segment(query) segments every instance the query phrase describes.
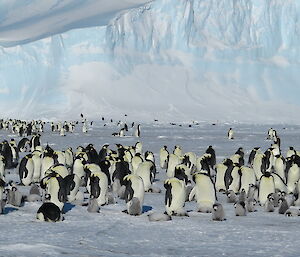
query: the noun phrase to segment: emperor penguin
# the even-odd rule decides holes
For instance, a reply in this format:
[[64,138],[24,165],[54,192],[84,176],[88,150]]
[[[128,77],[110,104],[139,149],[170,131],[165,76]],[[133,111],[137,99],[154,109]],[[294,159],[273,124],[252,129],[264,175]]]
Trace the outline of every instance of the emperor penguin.
[[91,199],[90,197],[88,204],[88,206],[87,211],[91,213],[99,213],[100,211],[100,207],[97,201],[97,199],[93,198]]
[[287,183],[288,193],[293,193],[296,187],[296,183],[299,181],[300,177],[300,163],[296,155],[292,155],[294,156],[290,157],[291,159],[288,163],[286,167],[287,171]]
[[65,157],[65,164],[67,168],[71,168],[73,165],[73,152],[71,147],[68,147],[65,151],[64,153]]
[[175,145],[173,152],[173,154],[177,155],[180,159],[183,155],[183,152],[181,146],[177,145]]
[[166,213],[170,216],[174,216],[172,215],[179,216],[185,216],[187,215],[184,209],[185,202],[186,196],[185,184],[184,181],[178,179],[173,177],[168,179],[164,181],[164,186],[166,190],[165,197],[165,203]]
[[259,147],[255,147],[251,152],[249,156],[248,163],[251,167],[253,167],[254,159],[256,155],[260,150],[260,149]]
[[281,177],[281,179],[285,182],[286,182],[286,178],[285,174],[286,164],[285,158],[281,155],[276,155],[276,159],[274,165],[274,169],[276,174]]
[[132,159],[131,163],[132,169],[132,173],[134,173],[135,174],[140,164],[143,163],[144,160],[143,159],[141,155],[140,154],[136,154]]
[[22,138],[19,142],[17,148],[19,152],[27,152],[29,149],[30,142],[28,138]]
[[255,173],[256,177],[256,180],[260,180],[261,176],[263,175],[262,168],[264,165],[265,158],[263,157],[265,157],[263,153],[259,152],[255,155],[253,162],[253,169]]
[[269,194],[274,193],[275,193],[275,186],[273,174],[272,176],[271,173],[267,172],[265,172],[265,174],[261,176],[260,182],[259,185],[259,201],[262,206],[264,206],[267,200]]
[[140,137],[141,135],[141,128],[140,124],[138,124],[134,133],[135,138],[136,137]]
[[220,203],[216,203],[213,205],[212,214],[212,220],[215,221],[222,221],[226,220],[225,215],[225,213],[223,207]]
[[147,160],[141,163],[140,163],[135,173],[137,175],[141,177],[143,181],[144,185],[145,192],[149,192],[152,191],[152,184],[154,180],[156,171],[155,168],[155,164],[151,161],[147,161]]
[[62,221],[62,216],[60,208],[58,206],[51,202],[44,202],[40,208],[38,209],[36,218],[41,221],[51,222],[55,222]]
[[143,146],[141,142],[139,140],[137,143],[136,141],[135,148],[135,153],[141,154],[142,156],[143,152]]
[[76,199],[76,197],[79,191],[80,182],[80,178],[75,174],[69,174],[71,175],[67,175],[64,179],[66,194],[67,201],[71,203],[75,201]]
[[93,199],[97,199],[99,206],[104,206],[102,205],[108,204],[108,180],[107,175],[103,172],[101,170],[99,166],[95,164],[88,164],[87,167],[91,172],[87,182],[88,188],[87,186],[89,193],[90,191],[90,198]]
[[41,174],[42,155],[42,152],[38,150],[36,150],[32,152],[32,158],[34,166],[33,178],[33,182],[40,182]]
[[210,176],[206,173],[196,173],[193,177],[195,183],[194,187],[190,193],[189,197],[189,201],[191,201],[195,196],[198,207],[198,211],[201,212],[205,212],[209,213],[212,212],[213,205],[217,200],[216,191],[215,186]]
[[292,157],[292,156],[297,154],[295,149],[293,147],[289,147],[289,150],[287,151],[286,158]]
[[233,163],[231,159],[225,159],[222,163],[218,164],[215,166],[216,174],[216,184],[215,182],[216,190],[219,192],[223,191],[224,192],[226,191],[225,180],[224,181],[226,170],[230,168],[231,170],[233,167]]
[[273,128],[270,128],[268,131],[267,135],[267,139],[272,140],[273,138]]
[[65,129],[64,127],[61,127],[60,132],[60,136],[66,136]]
[[240,184],[241,182],[240,189],[241,190],[243,190],[244,189],[246,193],[248,193],[250,185],[256,183],[256,177],[253,169],[249,167],[243,166],[242,166],[240,170],[241,174],[241,179]]
[[278,210],[279,214],[285,214],[285,213],[289,208],[289,206],[285,198],[280,198],[278,201],[279,205],[279,209]]
[[159,160],[160,158],[160,166],[162,169],[166,169],[167,167],[167,160],[169,153],[167,149],[167,146],[166,145],[164,146],[160,149]]
[[30,185],[33,181],[34,169],[34,163],[32,158],[32,154],[29,154],[22,158],[22,159],[19,166],[19,174],[21,183],[26,186]]
[[[228,184],[228,190],[232,190],[236,193],[238,193],[240,191],[241,185],[241,175],[242,175],[240,166],[236,165],[235,164],[232,170],[230,175],[232,179],[230,184]],[[225,173],[225,179],[226,177],[227,173],[226,175]],[[226,179],[225,181],[225,186],[226,184]]]
[[167,168],[166,172],[168,177],[170,178],[174,177],[175,173],[175,167],[180,164],[181,164],[182,160],[181,162],[180,156],[179,158],[178,155],[171,153],[173,154],[169,154],[167,160]]
[[234,139],[234,132],[232,128],[231,127],[228,131],[227,135],[228,139]]
[[211,168],[213,169],[215,167],[216,163],[216,156],[215,151],[211,145],[207,148],[206,153],[211,155],[211,159],[210,164],[211,162]]
[[237,201],[237,197],[236,193],[232,190],[228,190],[227,195],[227,202],[230,203],[235,203]]
[[0,174],[0,214],[3,214],[4,213],[4,209],[6,202],[4,199],[3,195],[5,186],[6,182],[5,184],[4,178],[2,174]]
[[125,191],[125,201],[127,205],[127,213],[131,215],[138,215],[142,214],[143,209],[144,195],[145,190],[143,181],[141,177],[137,175],[131,174],[130,175],[126,175],[124,178],[124,184],[126,188]]
[[66,193],[66,189],[65,187],[63,178],[57,173],[54,171],[52,172],[47,174],[47,176],[42,179],[40,183],[42,189],[45,189],[46,196],[46,200],[53,203],[58,206],[61,212],[67,199]]

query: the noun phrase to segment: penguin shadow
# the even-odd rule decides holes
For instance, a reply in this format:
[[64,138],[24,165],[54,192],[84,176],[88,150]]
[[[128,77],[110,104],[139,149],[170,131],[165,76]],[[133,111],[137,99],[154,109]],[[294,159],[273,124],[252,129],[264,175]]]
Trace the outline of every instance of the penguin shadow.
[[142,209],[142,213],[146,213],[152,210],[153,208],[151,206],[147,206],[143,205]]
[[5,207],[2,214],[5,215],[6,215],[12,212],[17,211],[18,211],[18,209],[13,207]]
[[74,208],[76,205],[69,203],[65,203],[64,208],[63,206],[63,211],[61,211],[65,214]]

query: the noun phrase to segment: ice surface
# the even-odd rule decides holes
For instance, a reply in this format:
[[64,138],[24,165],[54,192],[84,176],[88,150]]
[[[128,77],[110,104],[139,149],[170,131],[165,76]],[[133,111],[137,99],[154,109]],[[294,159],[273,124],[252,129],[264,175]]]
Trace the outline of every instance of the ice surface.
[[[235,123],[227,124],[219,123],[214,126],[208,123],[201,123],[197,126],[188,127],[186,123],[180,123],[181,126],[160,123],[150,124],[142,123],[142,131],[140,140],[143,144],[144,151],[151,150],[155,153],[157,168],[159,173],[155,185],[163,189],[161,194],[145,193],[144,206],[145,213],[137,217],[127,215],[121,212],[126,208],[125,202],[119,199],[117,204],[102,206],[99,214],[88,213],[86,207],[67,205],[67,211],[62,222],[56,223],[37,222],[34,218],[41,203],[25,203],[24,207],[17,208],[7,205],[5,214],[0,216],[1,229],[0,240],[0,256],[147,256],[277,256],[298,256],[300,249],[297,239],[300,235],[300,217],[289,218],[277,213],[265,213],[262,207],[258,207],[258,212],[250,213],[245,217],[235,217],[233,205],[226,203],[224,195],[218,194],[219,201],[223,204],[227,220],[223,222],[211,221],[211,214],[196,213],[196,202],[187,203],[185,207],[191,217],[175,217],[169,222],[149,222],[147,215],[153,212],[164,212],[164,193],[163,182],[166,177],[165,171],[160,169],[158,155],[160,148],[166,144],[171,151],[175,145],[181,145],[184,152],[192,151],[199,155],[203,153],[209,145],[213,146],[216,152],[218,162],[231,155],[240,147],[244,147],[246,160],[253,147],[259,146],[264,150],[270,146],[271,142],[266,140],[268,125],[246,125]],[[131,137],[117,138],[110,135],[120,128],[115,125],[108,125],[104,128],[102,123],[96,121],[88,134],[83,134],[78,126],[74,134],[69,134],[65,137],[60,137],[58,133],[52,134],[48,124],[41,140],[44,146],[47,142],[56,150],[65,149],[69,146],[76,147],[80,145],[85,146],[89,143],[93,143],[98,151],[104,143],[109,143],[112,149],[117,142],[126,145],[134,145],[138,139]],[[282,150],[284,155],[290,145],[300,150],[300,127],[288,125],[274,125],[282,142]],[[229,127],[233,128],[235,132],[235,140],[227,140],[226,134]],[[7,132],[1,131],[1,139],[13,138],[18,141],[18,137]],[[17,180],[16,170],[7,177]],[[29,187],[19,187],[24,193],[29,191]],[[129,115],[127,121],[132,120]]]
[[[268,1],[254,0],[156,0],[138,8],[123,12],[112,18],[119,10],[147,2],[145,1],[71,1],[51,1],[4,1],[0,6],[1,17],[0,24],[0,44],[11,48],[0,47],[0,99],[1,115],[25,117],[76,117],[80,111],[94,115],[108,114],[117,117],[121,110],[141,119],[150,121],[157,117],[166,121],[170,118],[180,120],[199,119],[213,121],[231,121],[235,120],[264,123],[299,123],[298,114],[300,109],[298,100],[299,90],[298,82],[300,33],[299,28],[300,2],[277,0]],[[69,31],[65,30],[79,28]]]

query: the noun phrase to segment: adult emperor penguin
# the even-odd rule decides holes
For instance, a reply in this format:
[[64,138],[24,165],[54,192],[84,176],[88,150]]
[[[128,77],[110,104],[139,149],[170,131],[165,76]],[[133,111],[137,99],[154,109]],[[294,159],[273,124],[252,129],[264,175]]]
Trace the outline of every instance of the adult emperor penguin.
[[210,176],[206,173],[196,173],[193,177],[195,184],[194,188],[192,190],[189,196],[189,201],[191,201],[195,196],[197,203],[199,212],[211,212],[213,208],[213,204],[215,203],[217,199],[215,186]]
[[276,174],[281,177],[284,182],[286,182],[286,174],[285,176],[286,163],[285,159],[282,155],[279,155],[275,156],[276,158],[274,165],[274,169]]
[[51,202],[44,202],[40,208],[38,209],[36,218],[41,221],[53,222],[62,221],[62,217],[60,208],[58,206]]
[[167,167],[167,161],[169,153],[167,149],[167,146],[166,145],[164,146],[160,149],[159,160],[160,158],[160,166],[162,169],[166,169]]
[[19,175],[21,183],[26,186],[30,185],[33,181],[34,169],[34,163],[32,158],[32,154],[27,154],[21,161],[19,167]]
[[228,139],[234,139],[234,132],[232,128],[231,127],[228,131],[227,135]]
[[215,168],[216,170],[216,184],[215,182],[216,189],[219,193],[221,191],[225,192],[226,190],[225,182],[224,178],[225,176],[226,170],[230,168],[231,170],[233,167],[233,163],[231,159],[226,159],[221,163],[217,164]]
[[251,152],[249,156],[248,163],[251,167],[253,167],[254,159],[256,155],[260,150],[260,147],[255,147]]
[[220,203],[216,203],[213,205],[212,216],[212,220],[217,221],[222,221],[226,220],[225,215],[225,213],[223,207]]
[[184,209],[185,201],[186,197],[185,182],[176,178],[173,177],[168,179],[164,181],[164,186],[166,190],[165,197],[165,203],[166,213],[171,216],[171,215],[180,216],[185,216],[187,215]]
[[137,175],[131,174],[124,176],[124,184],[126,188],[125,191],[125,199],[127,206],[127,213],[131,215],[138,215],[142,214],[144,198],[144,191],[145,193],[144,184],[142,178]]
[[58,206],[61,212],[67,199],[66,192],[66,190],[64,180],[59,174],[53,171],[53,172],[47,174],[47,176],[42,179],[40,183],[42,189],[45,189],[46,196],[46,200],[53,203]]
[[287,178],[287,183],[288,193],[294,193],[294,191],[296,187],[296,183],[299,181],[300,177],[300,159],[297,155],[293,155],[289,161],[288,161],[286,166]]
[[211,168],[214,168],[216,164],[216,156],[215,151],[211,145],[207,148],[206,153],[211,155],[211,159],[210,164],[211,162]]
[[30,142],[28,138],[22,138],[19,142],[17,148],[19,152],[25,152],[29,150],[29,148]]
[[275,193],[275,186],[274,179],[273,175],[270,174],[272,173],[266,172],[261,177],[259,185],[259,199],[260,205],[264,206],[267,200],[269,194],[274,193]]
[[99,205],[100,206],[104,205],[108,203],[108,180],[107,175],[103,172],[101,170],[99,166],[95,164],[89,164],[85,167],[90,171],[90,175],[87,182],[87,188],[90,193],[90,198],[93,199],[97,199],[97,201]]
[[140,137],[141,135],[141,128],[140,124],[138,124],[134,133],[135,138],[136,137]]
[[173,154],[169,154],[167,160],[167,168],[166,172],[168,177],[170,178],[174,177],[175,172],[175,168],[179,163],[180,165],[182,161],[181,160],[177,155]]
[[137,175],[141,177],[143,181],[144,185],[145,192],[152,191],[152,184],[154,180],[156,171],[155,168],[155,164],[151,161],[145,161],[141,163],[140,163],[135,173]]
[[240,170],[241,174],[241,178],[240,183],[241,183],[240,188],[240,190],[242,190],[244,189],[246,193],[248,193],[250,185],[256,183],[256,177],[253,169],[249,167],[243,166],[242,166]]

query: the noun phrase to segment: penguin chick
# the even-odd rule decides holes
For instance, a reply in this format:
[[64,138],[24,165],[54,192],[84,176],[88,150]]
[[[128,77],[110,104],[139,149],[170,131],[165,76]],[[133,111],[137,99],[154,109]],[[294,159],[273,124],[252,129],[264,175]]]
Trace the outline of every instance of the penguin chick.
[[134,216],[140,215],[142,214],[141,210],[142,210],[140,201],[137,197],[133,197],[130,202],[129,202],[127,211],[129,215],[136,215]]
[[167,221],[172,220],[171,216],[168,215],[163,213],[153,213],[149,215],[148,214],[148,218],[150,222],[157,221]]
[[240,201],[245,202],[246,200],[246,192],[244,188],[243,188],[240,193],[239,196],[239,201],[242,202]]
[[91,213],[98,213],[100,212],[100,208],[96,198],[92,199],[90,199],[88,203],[88,206],[87,211]]
[[234,204],[235,211],[235,215],[238,216],[246,216],[247,214],[246,208],[245,206],[245,202],[238,202]]
[[237,199],[235,192],[233,190],[229,190],[227,194],[227,202],[230,203],[235,203]]
[[274,212],[275,209],[274,204],[274,196],[273,198],[274,193],[270,193],[267,198],[267,200],[264,206],[265,211],[268,212]]
[[212,216],[212,220],[217,221],[222,221],[226,220],[225,215],[225,213],[223,207],[220,203],[216,203],[213,205]]
[[289,207],[291,208],[287,209],[284,215],[288,217],[293,217],[300,216],[300,210],[298,208],[294,207]]
[[247,199],[246,202],[246,208],[248,212],[255,212],[257,211],[256,208],[257,201],[254,199]]
[[280,198],[279,201],[279,208],[278,210],[279,214],[283,214],[287,211],[289,207],[287,202],[285,198]]

